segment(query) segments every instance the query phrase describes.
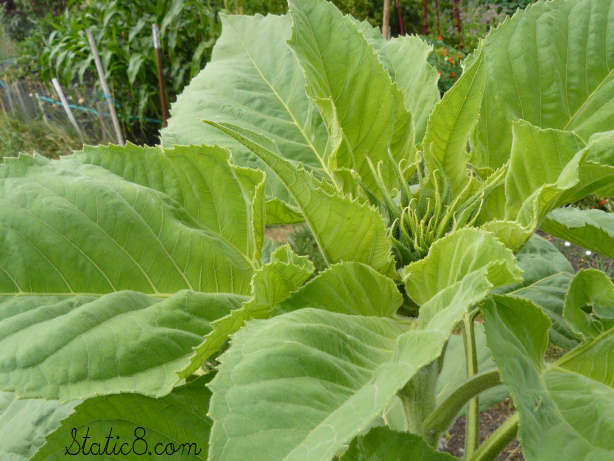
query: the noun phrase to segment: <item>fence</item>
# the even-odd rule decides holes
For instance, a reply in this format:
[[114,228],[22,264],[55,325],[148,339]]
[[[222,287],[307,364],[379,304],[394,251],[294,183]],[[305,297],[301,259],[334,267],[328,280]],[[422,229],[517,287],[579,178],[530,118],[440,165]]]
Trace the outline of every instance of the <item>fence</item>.
[[[0,114],[26,121],[31,120],[41,120],[48,124],[60,125],[82,137],[83,142],[90,144],[102,144],[110,142],[116,143],[117,141],[107,103],[102,92],[76,86],[68,88],[61,88],[74,119],[74,125],[70,120],[67,112],[59,94],[54,90],[53,86],[33,81],[14,81],[0,80]],[[158,125],[162,124],[160,120],[147,118],[144,122]],[[120,104],[114,104],[119,108]]]

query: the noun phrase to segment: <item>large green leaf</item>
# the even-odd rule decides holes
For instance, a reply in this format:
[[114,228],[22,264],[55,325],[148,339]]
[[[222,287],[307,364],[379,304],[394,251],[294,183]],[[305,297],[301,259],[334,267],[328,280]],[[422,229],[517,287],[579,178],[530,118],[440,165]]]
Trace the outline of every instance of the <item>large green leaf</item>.
[[264,215],[262,191],[264,177],[259,171],[231,166],[228,151],[215,147],[178,146],[165,150],[155,147],[139,147],[129,143],[125,147],[115,146],[86,146],[74,156],[82,162],[99,165],[131,182],[165,193],[180,204],[200,225],[220,235],[250,259],[259,260],[263,238]]
[[7,461],[28,461],[39,447],[45,443],[45,437],[59,426],[61,421],[72,413],[74,407],[80,403],[79,401],[65,402],[36,399],[26,399],[22,400],[16,399],[14,394],[10,393],[0,392],[0,458]]
[[396,432],[384,427],[378,427],[370,430],[366,435],[358,437],[353,440],[345,454],[341,457],[341,461],[404,461],[408,460],[433,461],[451,461],[459,459],[450,455],[436,451],[417,435],[406,433]]
[[586,142],[593,133],[610,130],[614,121],[614,41],[610,36],[612,0],[559,0],[552,2],[540,2],[519,13],[499,27],[485,39],[486,90],[482,105],[481,116],[474,142],[473,162],[477,165],[495,168],[507,161],[512,141],[511,120],[524,119],[539,127],[573,131]]
[[[351,316],[315,309],[302,309],[267,320],[250,322],[233,337],[232,347],[220,359],[222,363],[218,374],[211,384],[213,392],[210,413],[214,423],[211,441],[211,460],[238,459],[245,453],[251,453],[254,460],[329,460],[345,441],[349,440],[384,408],[401,386],[397,373],[399,365],[393,357],[397,338],[410,327],[387,318]],[[414,353],[422,356],[428,347]]]
[[614,329],[610,328],[570,352],[553,364],[546,364],[543,359],[547,344],[550,321],[532,302],[517,298],[496,296],[483,310],[488,341],[504,381],[510,390],[520,415],[519,437],[526,461],[551,459],[605,461],[612,459],[614,451],[614,418],[614,378],[612,365],[614,357]]
[[[290,37],[290,16],[222,16],[223,32],[215,46],[212,58],[205,68],[190,84],[172,106],[168,127],[162,130],[161,136],[164,146],[179,144],[214,144],[231,148],[235,161],[242,165],[254,166],[258,164],[246,148],[221,132],[199,122],[203,119],[229,122],[257,131],[275,141],[286,157],[312,167],[320,166],[326,150],[327,133],[316,107],[310,102],[305,93],[305,84],[302,71],[286,42]],[[270,193],[283,199],[287,196],[281,184],[268,189]]]
[[[337,143],[330,164],[332,169],[351,168],[358,172],[365,183],[371,190],[376,191],[376,183],[367,158],[375,165],[381,162],[386,165],[404,158],[409,158],[413,151],[413,135],[411,127],[411,116],[405,109],[403,96],[393,82],[372,48],[351,19],[342,15],[332,3],[315,0],[289,0],[289,10],[293,21],[292,36],[288,43],[295,53],[304,71],[307,93],[315,102],[327,125],[331,139]],[[382,169],[384,182],[389,185],[395,184],[396,175],[391,165]]]
[[291,311],[308,307],[322,309],[334,312],[367,316],[392,316],[402,304],[402,297],[393,280],[377,272],[369,266],[359,263],[339,263],[322,272],[294,293],[279,306],[280,311]]
[[614,259],[614,215],[600,210],[582,210],[572,207],[567,207],[554,210],[548,214],[541,227],[545,231],[551,234],[574,243],[578,245]]
[[394,277],[394,263],[391,252],[391,244],[387,234],[383,218],[374,208],[349,197],[324,180],[320,181],[300,166],[298,167],[286,160],[278,153],[274,144],[256,133],[232,125],[209,122],[221,130],[232,136],[245,145],[268,165],[282,181],[296,201],[312,231],[326,261],[330,264],[347,261],[361,262],[370,266],[382,273]]
[[169,392],[179,381],[178,372],[188,365],[193,350],[212,329],[210,322],[229,313],[230,309],[239,307],[244,298],[238,295],[181,291],[169,298],[156,298],[132,291],[122,291],[102,296],[89,295],[69,296],[30,296],[0,297],[0,388],[15,392],[20,396],[67,400],[127,391],[131,391],[153,396],[160,396]]
[[[128,146],[124,148],[93,149],[58,161],[24,156],[6,161],[0,168],[0,240],[7,251],[0,252],[0,387],[23,396],[74,399],[129,390],[155,396],[167,394],[179,380],[178,372],[188,365],[193,350],[212,329],[210,323],[238,308],[252,291],[250,284],[259,256],[263,222],[262,173],[229,165],[228,154],[216,149],[176,149],[167,154],[160,150]],[[223,198],[215,194],[204,179],[210,169],[222,179],[216,187],[228,193]],[[223,210],[226,203],[234,203],[234,210]],[[164,179],[156,164],[166,169]]]
[[127,289],[155,295],[171,294],[181,289],[248,294],[254,262],[216,229],[203,227],[182,207],[167,195],[124,179],[100,167],[84,164],[71,157],[57,161],[22,156],[18,159],[7,159],[0,169],[0,237],[6,250],[0,253],[0,292],[4,296],[14,295],[107,293]]
[[484,91],[484,81],[485,77],[483,53],[480,49],[458,81],[444,96],[434,109],[428,120],[425,137],[423,142],[425,166],[431,171],[439,170],[449,183],[452,194],[456,195],[460,193],[468,181],[467,161],[468,159],[467,142],[477,121]]
[[[123,394],[91,398],[78,405],[70,416],[63,420],[61,426],[47,437],[45,445],[41,447],[32,459],[34,461],[48,461],[64,459],[69,455],[73,456],[87,457],[105,454],[105,459],[139,460],[147,457],[151,459],[171,453],[179,460],[207,460],[208,440],[211,422],[206,416],[211,392],[204,386],[208,378],[202,377],[182,386],[175,388],[172,393],[162,398],[155,399],[136,394]],[[85,442],[83,436],[91,437]]]
[[553,323],[550,332],[550,339],[556,345],[569,349],[577,345],[577,337],[570,329],[563,318],[563,309],[568,288],[574,274],[574,270],[570,263],[556,248],[552,243],[537,235],[533,235],[517,256],[518,265],[523,271],[523,281],[513,286],[502,288],[502,292],[512,296],[520,297],[532,301],[543,309]]
[[[479,268],[464,264],[448,287],[442,286],[423,305],[417,322],[412,324],[385,318],[340,314],[313,308],[300,309],[268,320],[250,322],[232,338],[232,346],[220,359],[222,364],[211,386],[213,393],[210,413],[214,423],[211,441],[211,460],[233,459],[246,452],[254,453],[254,460],[329,460],[338,450],[373,423],[388,407],[399,390],[422,368],[437,358],[451,333],[468,309],[486,297],[493,287],[493,282],[506,284],[516,281],[513,256],[507,249],[491,263]],[[424,273],[429,274],[442,264],[439,259],[429,259],[430,269],[424,268]],[[476,248],[486,254],[494,250],[488,245]],[[475,231],[493,239],[493,245],[503,248],[492,236],[480,231]]]

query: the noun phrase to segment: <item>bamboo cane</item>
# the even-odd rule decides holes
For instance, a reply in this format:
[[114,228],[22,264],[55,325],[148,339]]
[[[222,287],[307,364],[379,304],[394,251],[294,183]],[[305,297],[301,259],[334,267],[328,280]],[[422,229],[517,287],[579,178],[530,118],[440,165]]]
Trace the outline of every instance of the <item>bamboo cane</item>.
[[69,120],[74,127],[77,132],[82,143],[84,143],[84,139],[83,134],[74,116],[66,98],[62,89],[57,79],[53,77],[52,83],[57,95],[61,102],[63,106]]
[[109,87],[108,87],[96,45],[94,41],[91,29],[87,29],[87,33],[88,39],[95,63],[105,98],[109,108],[117,140],[120,145],[124,145],[124,141],[113,101],[111,97]]

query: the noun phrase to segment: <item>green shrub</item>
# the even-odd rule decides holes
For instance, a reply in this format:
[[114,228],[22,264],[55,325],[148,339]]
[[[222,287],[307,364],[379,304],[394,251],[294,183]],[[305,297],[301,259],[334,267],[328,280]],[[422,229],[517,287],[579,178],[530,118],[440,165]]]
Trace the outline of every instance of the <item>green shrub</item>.
[[[428,62],[430,46],[415,36],[385,41],[377,28],[351,19],[323,0],[291,0],[289,16],[227,16],[213,59],[177,100],[161,147],[97,146],[57,160],[28,156],[6,159],[0,167],[0,394],[0,421],[12,432],[0,435],[0,458],[17,453],[24,459],[44,460],[87,451],[119,439],[138,448],[136,455],[178,449],[182,457],[213,461],[353,461],[407,459],[446,461],[458,459],[437,451],[440,437],[463,411],[466,417],[465,460],[490,461],[518,434],[526,461],[611,460],[614,390],[614,284],[603,272],[588,269],[577,273],[556,247],[534,233],[540,229],[604,254],[614,254],[613,214],[564,206],[591,194],[609,196],[614,193],[613,75],[614,45],[606,40],[613,26],[602,20],[614,6],[614,0],[559,0],[538,3],[499,27],[464,62],[465,72],[441,99],[437,73]],[[263,251],[265,223],[292,224],[306,222],[327,266],[314,277],[314,264],[285,245]],[[511,395],[517,412],[479,446],[480,408]],[[520,33],[535,29],[535,41]]]

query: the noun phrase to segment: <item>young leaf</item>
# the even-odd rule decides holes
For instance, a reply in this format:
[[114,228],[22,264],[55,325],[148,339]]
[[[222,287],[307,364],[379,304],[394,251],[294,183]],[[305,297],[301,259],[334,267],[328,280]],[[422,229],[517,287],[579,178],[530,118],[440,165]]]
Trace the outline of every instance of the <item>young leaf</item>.
[[406,266],[403,270],[406,292],[417,304],[422,305],[436,296],[441,295],[446,291],[451,293],[455,290],[460,290],[467,281],[476,277],[485,280],[494,287],[519,281],[520,272],[515,262],[513,253],[508,249],[490,233],[480,230],[467,228],[452,233],[434,243],[426,258]]
[[209,122],[246,146],[267,164],[277,175],[288,189],[296,201],[313,233],[326,261],[330,264],[346,261],[361,262],[371,266],[381,273],[394,277],[394,263],[391,253],[391,244],[386,232],[384,221],[377,211],[368,205],[349,198],[324,181],[319,181],[302,167],[297,167],[277,153],[277,147],[268,140],[254,133],[232,125]]
[[481,48],[458,81],[444,96],[442,100],[437,104],[429,118],[423,143],[425,165],[430,171],[439,170],[449,181],[453,195],[460,193],[468,181],[467,168],[468,155],[467,150],[467,142],[473,129],[477,123],[484,90],[484,84],[485,78],[483,54]]
[[266,225],[271,226],[293,224],[302,223],[305,219],[300,210],[276,198],[269,200],[267,200],[265,205],[266,209]]
[[[354,24],[361,32],[369,44],[373,47],[392,80],[403,94],[406,110],[412,114],[412,123],[414,128],[416,143],[421,143],[425,131],[428,118],[433,109],[440,99],[438,84],[439,77],[436,70],[428,62],[428,58],[434,48],[417,36],[400,36],[394,37],[389,40],[384,39],[379,28],[374,27],[366,21],[360,21],[354,20]],[[408,62],[412,63],[411,71],[407,67]]]
[[540,227],[545,231],[551,234],[574,243],[578,245],[614,259],[614,215],[600,210],[582,210],[570,207],[553,210],[548,215]]
[[575,156],[584,147],[584,143],[573,132],[550,129],[541,129],[527,122],[521,120],[513,122],[512,129],[512,141],[510,165],[505,180],[505,192],[506,196],[505,219],[517,219],[520,212],[528,199],[532,197],[539,202],[538,206],[546,208],[551,205],[541,202],[552,201],[558,191],[571,187],[577,183],[577,169],[570,170],[571,163]]
[[459,459],[450,455],[436,451],[417,435],[406,433],[396,432],[384,427],[378,427],[370,430],[366,435],[360,436],[353,440],[348,449],[342,457],[340,461],[404,461],[409,460],[432,461],[453,461]]
[[614,378],[611,363],[614,356],[614,329],[610,328],[570,352],[553,364],[546,364],[544,360],[550,322],[545,314],[530,301],[504,296],[497,296],[483,308],[488,343],[501,373],[502,379],[509,388],[520,415],[519,437],[526,461],[535,461],[547,459],[576,460],[580,459],[609,460],[614,450],[614,440],[611,436],[614,425]]
[[[122,394],[88,399],[76,406],[70,416],[63,420],[61,426],[47,436],[46,443],[37,452],[31,461],[40,461],[79,455],[90,452],[92,457],[98,453],[108,455],[112,459],[123,459],[126,452],[137,458],[152,457],[171,454],[184,460],[207,460],[208,440],[211,422],[206,415],[211,392],[205,387],[208,377],[202,377],[174,389],[172,393],[162,398],[155,399],[136,394]],[[90,437],[86,442],[82,437],[86,435]]]
[[[376,181],[368,163],[367,157],[376,167],[380,161],[385,165],[390,164],[388,149],[392,150],[392,157],[397,161],[410,156],[413,148],[413,134],[411,128],[411,115],[405,110],[403,96],[394,84],[372,48],[350,19],[342,15],[332,3],[315,0],[289,1],[289,10],[293,21],[292,36],[288,43],[295,53],[304,71],[307,93],[314,101],[327,124],[331,138],[339,138],[330,162],[332,169],[349,168],[356,170],[371,191],[377,191]],[[384,183],[389,186],[395,184],[396,177],[391,166],[383,168]]]

